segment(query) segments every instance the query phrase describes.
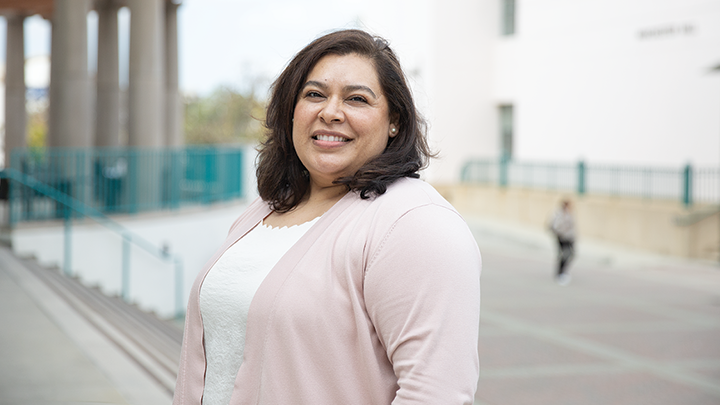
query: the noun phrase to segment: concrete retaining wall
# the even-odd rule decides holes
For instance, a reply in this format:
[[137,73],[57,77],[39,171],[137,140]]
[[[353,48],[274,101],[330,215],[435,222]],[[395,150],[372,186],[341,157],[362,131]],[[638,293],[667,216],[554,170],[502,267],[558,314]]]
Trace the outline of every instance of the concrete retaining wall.
[[570,193],[551,191],[476,185],[434,185],[461,213],[505,221],[538,229],[546,228],[548,220],[563,198],[569,198],[574,205],[578,233],[580,238],[586,237],[618,244],[651,252],[700,259],[717,260],[720,256],[720,216],[717,206],[697,205],[687,208],[679,202],[625,197],[590,195],[580,196]]

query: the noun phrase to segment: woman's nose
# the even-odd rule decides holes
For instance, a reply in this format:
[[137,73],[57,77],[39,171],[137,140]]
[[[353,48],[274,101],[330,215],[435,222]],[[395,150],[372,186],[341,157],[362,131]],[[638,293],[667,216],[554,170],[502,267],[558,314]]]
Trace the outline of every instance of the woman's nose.
[[328,123],[340,123],[344,121],[344,113],[342,109],[342,100],[336,100],[330,97],[320,112],[319,117],[323,122]]

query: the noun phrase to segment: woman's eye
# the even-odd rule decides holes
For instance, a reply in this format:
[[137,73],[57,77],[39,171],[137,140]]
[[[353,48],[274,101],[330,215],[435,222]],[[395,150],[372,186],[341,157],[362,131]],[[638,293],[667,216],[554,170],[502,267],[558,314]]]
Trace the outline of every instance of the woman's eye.
[[316,91],[309,91],[306,93],[306,97],[309,98],[317,98],[322,97],[322,94]]
[[359,96],[353,96],[349,98],[349,100],[355,102],[359,102],[366,103],[367,101],[365,97]]

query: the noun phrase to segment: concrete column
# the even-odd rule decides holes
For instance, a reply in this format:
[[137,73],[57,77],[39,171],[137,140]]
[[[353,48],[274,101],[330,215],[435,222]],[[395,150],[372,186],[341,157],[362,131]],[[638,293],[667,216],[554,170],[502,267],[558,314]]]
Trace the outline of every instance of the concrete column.
[[129,0],[129,5],[131,13],[130,34],[129,81],[129,113],[128,134],[130,146],[156,147],[164,146],[165,136],[165,118],[164,114],[165,98],[164,58],[165,60],[164,41],[165,4],[163,0]]
[[183,144],[183,138],[181,104],[179,89],[178,66],[178,38],[177,15],[177,8],[180,6],[172,1],[167,1],[166,6],[166,25],[165,23],[166,56],[166,138],[165,142],[168,147],[179,146]]
[[118,22],[118,14],[119,6],[116,0],[96,0],[96,10],[98,14],[98,56],[96,116],[96,126],[95,145],[103,147],[108,146],[119,146],[120,110],[119,67]]
[[88,70],[87,35],[87,14],[89,10],[89,0],[55,0],[52,23],[50,104],[49,131],[49,147],[92,147],[91,129],[92,125],[90,106],[91,97]]
[[4,167],[10,167],[10,154],[12,149],[26,146],[26,125],[27,121],[26,104],[26,93],[24,69],[25,62],[24,49],[24,16],[7,16],[6,72],[5,85],[5,118]]

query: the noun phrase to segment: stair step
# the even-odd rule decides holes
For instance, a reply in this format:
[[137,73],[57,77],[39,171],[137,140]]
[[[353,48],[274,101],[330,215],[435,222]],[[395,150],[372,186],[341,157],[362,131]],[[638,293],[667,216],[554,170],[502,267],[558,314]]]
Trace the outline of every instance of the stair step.
[[151,313],[145,312],[133,305],[127,303],[118,297],[107,296],[97,288],[84,286],[78,279],[65,276],[57,269],[50,269],[40,266],[34,259],[17,259],[37,276],[126,354],[172,395],[174,388],[180,356],[183,330],[177,322],[163,320]]

